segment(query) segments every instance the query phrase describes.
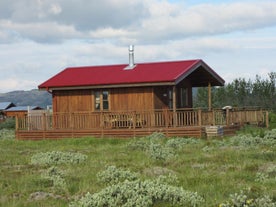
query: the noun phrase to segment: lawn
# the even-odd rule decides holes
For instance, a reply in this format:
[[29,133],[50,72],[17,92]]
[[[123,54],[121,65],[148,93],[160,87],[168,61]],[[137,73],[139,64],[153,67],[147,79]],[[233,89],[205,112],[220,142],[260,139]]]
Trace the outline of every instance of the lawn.
[[155,133],[145,138],[117,139],[106,138],[99,139],[90,137],[74,139],[31,141],[18,141],[13,138],[13,131],[0,129],[0,206],[26,206],[30,207],[43,206],[160,206],[246,206],[276,206],[276,129],[260,134],[247,134],[243,133],[236,136],[206,140],[191,138],[165,138],[163,134]]

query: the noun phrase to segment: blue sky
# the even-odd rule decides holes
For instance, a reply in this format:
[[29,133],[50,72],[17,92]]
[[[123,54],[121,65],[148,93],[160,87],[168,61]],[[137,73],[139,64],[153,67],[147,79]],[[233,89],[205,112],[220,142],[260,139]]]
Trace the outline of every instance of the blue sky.
[[80,0],[76,1],[60,0],[0,0],[0,93],[16,90],[30,90],[65,68],[71,66],[116,64],[121,63],[128,63],[128,45],[135,44],[135,62],[172,61],[170,60],[202,59],[228,82],[236,78],[254,79],[257,74],[267,79],[267,73],[276,71],[276,0],[227,0],[223,1],[219,0],[123,0]]

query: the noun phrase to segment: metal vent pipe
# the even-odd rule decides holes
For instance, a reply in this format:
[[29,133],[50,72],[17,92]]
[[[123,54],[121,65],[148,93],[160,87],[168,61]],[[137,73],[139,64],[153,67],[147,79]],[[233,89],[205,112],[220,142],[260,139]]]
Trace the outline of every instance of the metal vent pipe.
[[129,48],[129,66],[130,68],[134,67],[134,45],[130,45]]

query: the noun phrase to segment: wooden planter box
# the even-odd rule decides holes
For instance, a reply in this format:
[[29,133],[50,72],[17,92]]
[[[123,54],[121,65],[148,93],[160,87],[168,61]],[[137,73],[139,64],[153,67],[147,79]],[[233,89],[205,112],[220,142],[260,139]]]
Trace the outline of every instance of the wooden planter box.
[[221,126],[206,126],[205,129],[206,134],[207,138],[214,137],[222,137],[223,135],[223,127]]

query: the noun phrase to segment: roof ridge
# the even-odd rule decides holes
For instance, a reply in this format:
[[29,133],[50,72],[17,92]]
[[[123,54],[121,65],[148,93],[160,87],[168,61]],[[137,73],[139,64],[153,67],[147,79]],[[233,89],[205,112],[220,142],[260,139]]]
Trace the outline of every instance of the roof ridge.
[[[65,68],[64,70],[69,69],[82,68],[86,69],[84,68],[97,67],[110,67],[115,66],[113,67],[118,66],[125,66],[129,64],[127,63],[120,63],[116,64],[118,63],[114,64],[98,65],[90,65],[74,66],[70,66]],[[188,60],[178,60],[160,61],[144,62],[140,62],[134,63],[137,65],[154,64],[171,63],[183,62],[198,61],[203,60],[201,59],[190,59]]]

